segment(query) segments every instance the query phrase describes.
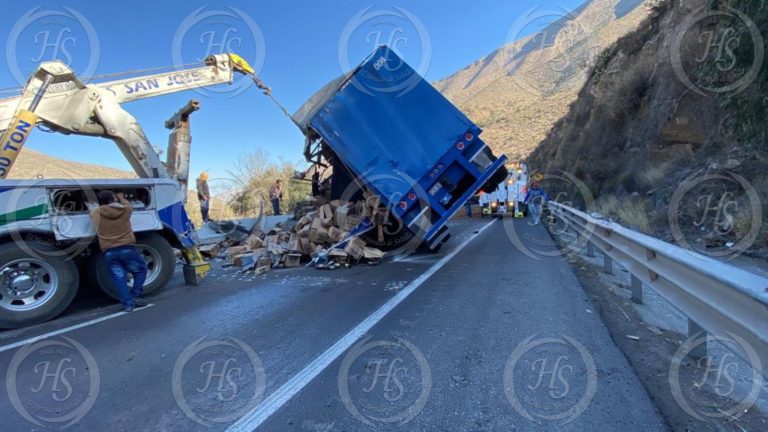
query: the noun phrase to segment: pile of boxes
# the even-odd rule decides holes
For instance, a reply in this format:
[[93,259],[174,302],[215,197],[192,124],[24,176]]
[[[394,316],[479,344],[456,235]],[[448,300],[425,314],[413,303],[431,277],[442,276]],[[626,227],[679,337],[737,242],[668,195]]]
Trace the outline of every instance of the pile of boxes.
[[[298,220],[275,228],[267,233],[255,232],[235,244],[224,243],[199,247],[202,254],[211,257],[224,257],[230,265],[238,267],[243,271],[254,272],[260,274],[276,267],[295,267],[300,265],[303,258],[307,260],[320,255],[327,256],[335,265],[346,266],[365,260],[374,263],[383,257],[383,251],[366,245],[365,241],[357,237],[350,237],[349,233],[367,218],[373,225],[373,236],[383,241],[383,228],[389,217],[377,196],[369,195],[363,200],[352,202],[333,201],[327,202],[318,197],[315,199],[316,205],[302,208],[303,217]],[[287,228],[293,224],[292,230]]]

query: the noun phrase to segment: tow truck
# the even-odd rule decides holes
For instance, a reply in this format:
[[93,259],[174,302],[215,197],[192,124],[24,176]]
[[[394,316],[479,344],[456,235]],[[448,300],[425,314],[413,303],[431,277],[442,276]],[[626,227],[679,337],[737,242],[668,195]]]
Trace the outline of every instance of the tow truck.
[[[162,161],[135,118],[120,105],[128,102],[211,86],[232,83],[236,73],[248,75],[266,95],[270,90],[258,78],[250,65],[236,54],[211,55],[200,65],[144,75],[136,73],[120,73],[115,75],[139,75],[94,83],[83,83],[64,62],[54,61],[41,63],[18,96],[0,100],[0,131],[2,146],[0,150],[0,277],[0,328],[15,328],[49,320],[63,312],[73,300],[80,284],[81,273],[113,299],[119,297],[95,241],[95,233],[88,211],[96,204],[98,191],[106,189],[124,193],[134,207],[131,223],[137,235],[137,245],[149,266],[144,293],[150,294],[165,286],[173,275],[176,261],[174,249],[180,250],[185,261],[184,276],[187,283],[195,283],[210,270],[210,265],[202,259],[196,247],[197,235],[185,209],[190,153],[189,116],[200,106],[193,100],[165,123],[171,131],[166,161]],[[5,180],[34,127],[63,134],[100,137],[112,140],[128,161],[139,178],[120,180],[47,179],[39,180]]]

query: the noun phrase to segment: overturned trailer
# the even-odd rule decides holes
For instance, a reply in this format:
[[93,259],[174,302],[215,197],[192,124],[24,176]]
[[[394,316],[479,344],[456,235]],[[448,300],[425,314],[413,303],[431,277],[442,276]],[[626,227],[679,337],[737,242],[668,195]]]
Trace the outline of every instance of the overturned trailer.
[[414,236],[434,251],[450,237],[445,223],[478,190],[487,184],[495,186],[506,178],[505,156],[496,157],[480,137],[482,130],[467,117],[387,46],[380,46],[353,70],[332,81],[315,94],[293,115],[293,119],[306,136],[305,157],[312,165],[313,193],[328,200],[355,201],[365,193],[378,194],[394,229],[388,229],[387,236],[401,240],[386,246],[391,250],[406,238]]

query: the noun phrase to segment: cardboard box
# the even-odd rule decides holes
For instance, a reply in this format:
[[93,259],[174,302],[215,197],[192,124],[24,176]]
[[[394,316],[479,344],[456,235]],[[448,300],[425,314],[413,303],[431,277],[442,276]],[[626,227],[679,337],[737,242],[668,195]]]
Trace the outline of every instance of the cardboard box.
[[250,265],[255,265],[258,259],[251,253],[246,253],[244,254],[240,254],[233,257],[233,262],[235,266],[242,267],[246,267]]
[[287,244],[279,243],[270,243],[267,248],[268,253],[279,255],[288,252]]
[[347,226],[347,219],[349,214],[351,214],[351,209],[348,203],[340,206],[335,210],[335,220],[338,227],[344,230]]
[[311,244],[309,239],[304,237],[300,237],[298,241],[299,241],[299,251],[304,254],[311,254],[312,252]]
[[295,226],[295,231],[298,232],[302,230],[305,226],[308,230],[308,228],[311,224],[313,219],[313,216],[306,215],[304,216],[298,220]]
[[265,237],[264,242],[263,242],[265,247],[269,248],[270,244],[275,244],[279,243],[279,236],[277,235],[269,235]]
[[202,255],[210,257],[218,257],[221,252],[221,247],[217,244],[209,244],[207,245],[201,245],[198,249]]
[[268,272],[271,268],[270,265],[265,265],[267,266],[257,266],[255,270],[254,271],[255,274],[258,275]]
[[300,254],[287,254],[284,258],[284,263],[285,267],[296,267],[300,265],[300,263],[302,255]]
[[343,231],[338,228],[334,226],[333,226],[329,228],[328,233],[328,237],[334,242],[339,242],[342,238]]
[[289,240],[287,244],[287,248],[288,250],[293,252],[300,251],[300,247],[298,237],[296,234],[291,234]]
[[283,232],[278,235],[279,241],[279,243],[283,244],[284,243],[289,243],[292,235],[292,233],[284,232]]
[[264,243],[264,242],[260,237],[253,235],[251,235],[246,238],[245,242],[245,246],[252,250],[258,249],[263,247]]
[[364,247],[363,254],[363,256],[367,259],[379,259],[383,258],[384,254],[382,251],[376,248],[368,247]]
[[257,259],[256,265],[257,269],[265,266],[271,268],[272,264],[272,257],[267,254]]
[[340,226],[341,229],[345,231],[350,231],[356,227],[361,223],[363,218],[361,216],[357,215],[348,215],[347,217],[347,221],[346,226]]
[[344,250],[351,258],[356,259],[360,259],[363,255],[365,246],[365,242],[360,239],[356,237],[349,240]]
[[237,255],[242,254],[249,252],[249,250],[247,246],[233,246],[228,249],[228,254],[231,258]]
[[329,241],[328,234],[328,229],[321,218],[315,218],[311,226],[308,238],[311,242],[318,243],[324,243]]
[[319,208],[319,217],[325,221],[330,221],[332,222],[334,216],[333,211],[330,204],[325,204]]
[[335,248],[329,252],[329,256],[335,261],[340,264],[346,264],[349,260],[349,256],[344,250]]

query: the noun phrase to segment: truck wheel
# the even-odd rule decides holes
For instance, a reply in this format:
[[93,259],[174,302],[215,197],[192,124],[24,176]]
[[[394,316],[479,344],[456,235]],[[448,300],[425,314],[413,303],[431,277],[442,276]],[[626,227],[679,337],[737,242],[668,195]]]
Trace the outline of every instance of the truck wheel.
[[[153,233],[137,235],[136,246],[146,261],[148,270],[143,292],[143,296],[150,295],[164,287],[173,275],[176,261],[173,249],[169,243],[160,235]],[[117,288],[113,282],[107,265],[102,252],[93,256],[89,270],[89,278],[91,283],[97,286],[109,297],[119,300],[119,294]],[[132,277],[129,274],[128,286],[131,287],[133,282]]]
[[58,249],[44,243],[32,241],[25,243],[31,251],[24,250],[13,243],[0,245],[0,328],[10,329],[22,327],[50,320],[64,311],[71,303],[75,297],[79,283],[78,269],[71,258],[55,256]]

